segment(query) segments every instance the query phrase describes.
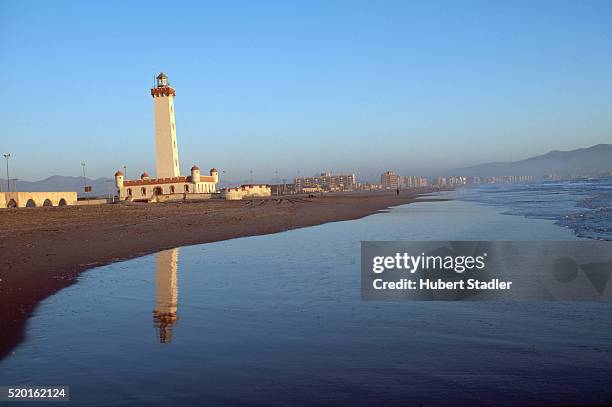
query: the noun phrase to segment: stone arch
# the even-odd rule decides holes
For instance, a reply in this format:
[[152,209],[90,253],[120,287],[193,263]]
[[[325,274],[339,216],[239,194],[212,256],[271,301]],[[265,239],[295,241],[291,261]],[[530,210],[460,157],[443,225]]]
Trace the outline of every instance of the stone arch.
[[53,206],[53,205],[50,199],[46,198],[48,199],[45,199],[43,203],[43,207],[49,207]]
[[67,204],[66,200],[63,198],[62,197],[59,201],[58,206],[66,206]]
[[158,187],[154,187],[154,195],[162,195],[163,193],[162,187],[156,186]]
[[34,200],[30,198],[26,203],[26,207],[35,207],[37,206]]
[[14,199],[10,199],[7,205],[8,208],[16,208],[18,207],[17,203]]

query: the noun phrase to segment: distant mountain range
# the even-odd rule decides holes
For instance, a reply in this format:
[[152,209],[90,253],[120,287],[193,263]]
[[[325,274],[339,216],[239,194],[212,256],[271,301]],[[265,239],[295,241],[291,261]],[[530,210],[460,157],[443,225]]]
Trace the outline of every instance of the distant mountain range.
[[538,177],[554,174],[559,176],[598,175],[612,172],[612,144],[600,144],[590,147],[577,149],[569,151],[554,151],[534,157],[514,162],[494,162],[468,167],[445,171],[444,175],[479,176],[484,177],[518,175],[532,175]]
[[[77,191],[79,196],[83,196],[83,190],[84,182],[82,177],[64,176],[54,175],[43,180],[31,182],[18,180],[16,183],[17,191],[28,191],[32,192],[47,191]],[[86,182],[88,186],[92,186],[92,191],[89,195],[102,197],[108,196],[110,192],[110,188],[114,188],[114,179],[106,178],[91,179],[87,178]],[[0,186],[2,191],[6,191],[6,179],[0,179]],[[11,190],[13,190],[13,181],[11,181]]]
[[[546,154],[514,162],[493,162],[445,171],[441,175],[479,176],[484,177],[518,175],[532,175],[536,177],[540,177],[553,174],[561,176],[586,175],[598,175],[612,172],[612,144],[599,144],[591,147],[565,151],[552,151]],[[77,191],[79,196],[83,196],[83,178],[81,177],[55,175],[40,181],[17,181],[17,191]],[[114,179],[105,177],[96,179],[87,179],[87,185],[92,186],[91,196],[107,197],[114,186]],[[2,191],[6,191],[6,179],[0,179],[0,186]],[[229,182],[225,183],[239,185],[241,182]],[[11,180],[11,190],[14,184]]]

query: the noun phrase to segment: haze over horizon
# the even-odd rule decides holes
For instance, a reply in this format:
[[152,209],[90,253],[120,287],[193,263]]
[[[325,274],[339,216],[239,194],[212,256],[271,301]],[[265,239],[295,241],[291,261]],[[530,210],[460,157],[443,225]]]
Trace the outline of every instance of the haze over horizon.
[[612,24],[612,3],[606,1],[474,2],[405,3],[401,2],[334,4],[326,2],[288,3],[124,3],[111,1],[100,4],[69,2],[5,3],[0,18],[0,53],[5,101],[0,108],[0,153],[11,153],[11,177],[36,181],[51,175],[80,175],[80,161],[86,161],[88,178],[108,177],[127,164],[130,176],[154,170],[155,151],[152,102],[149,92],[154,75],[164,70],[176,90],[176,121],[182,172],[187,173],[191,164],[225,169],[229,179],[258,179],[287,178],[324,171],[355,172],[367,179],[390,168],[404,174],[423,174],[495,161],[515,161],[557,150],[568,150],[612,142]]

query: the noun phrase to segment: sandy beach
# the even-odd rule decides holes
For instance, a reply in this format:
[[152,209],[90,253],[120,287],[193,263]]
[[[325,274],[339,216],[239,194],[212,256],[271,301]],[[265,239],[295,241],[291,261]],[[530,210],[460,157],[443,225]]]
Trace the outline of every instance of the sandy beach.
[[126,204],[41,208],[27,208],[2,211],[0,218],[0,320],[2,324],[0,331],[0,358],[7,354],[22,339],[25,323],[39,302],[60,289],[75,282],[75,277],[81,272],[90,268],[174,247],[219,241],[233,238],[273,233],[335,221],[357,219],[392,206],[413,202],[418,194],[406,192],[400,194],[380,192],[375,193],[332,194],[311,198],[294,196],[290,197],[236,201],[214,200],[199,202],[181,202],[157,204]]

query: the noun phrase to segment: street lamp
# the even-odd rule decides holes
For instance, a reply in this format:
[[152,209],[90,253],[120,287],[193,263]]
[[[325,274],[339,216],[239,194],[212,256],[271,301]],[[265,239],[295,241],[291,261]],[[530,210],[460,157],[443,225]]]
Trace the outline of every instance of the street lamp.
[[10,153],[6,153],[8,154],[3,154],[6,160],[6,165],[7,183],[7,192],[10,192],[10,184],[9,167],[9,163]]
[[276,191],[276,195],[280,195],[279,191],[280,187],[280,181],[278,177],[278,170],[276,170],[275,173],[275,181],[273,181],[277,184]]
[[123,166],[124,170],[124,179],[126,180],[128,179],[127,174],[127,166],[125,165]]
[[87,188],[85,170],[85,162],[81,162],[82,170],[83,174],[84,190],[84,194],[87,195]]
[[113,189],[112,183],[115,182],[112,180],[106,180],[107,186],[108,184],[109,192],[109,200],[110,202],[114,202]]

